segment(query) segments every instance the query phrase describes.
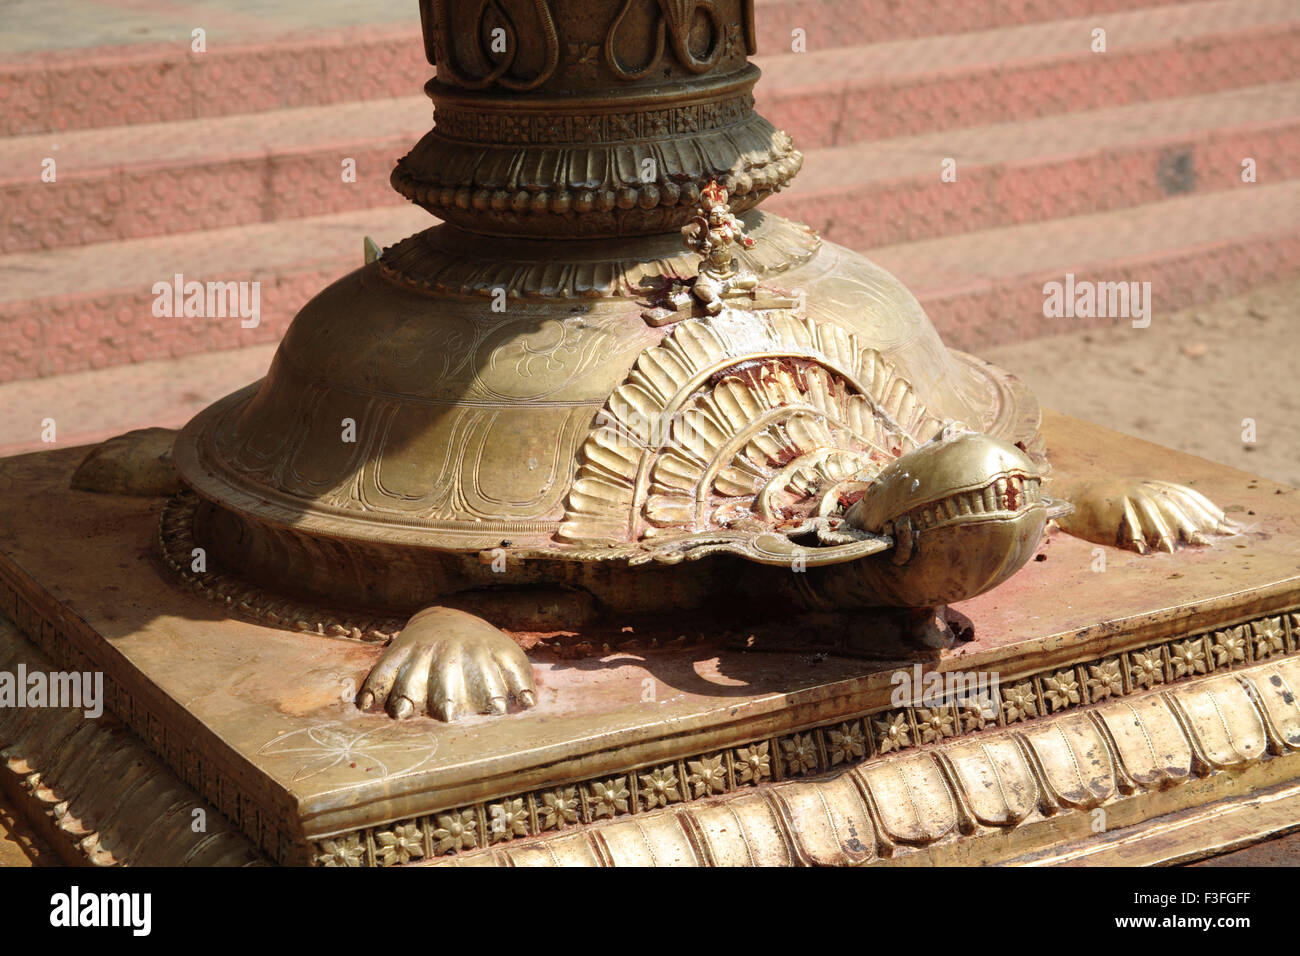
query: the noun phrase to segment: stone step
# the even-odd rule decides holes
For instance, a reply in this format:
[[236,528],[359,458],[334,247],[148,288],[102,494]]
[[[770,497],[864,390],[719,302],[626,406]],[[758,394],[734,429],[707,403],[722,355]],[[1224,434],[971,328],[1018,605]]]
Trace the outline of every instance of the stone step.
[[[6,32],[0,43],[0,136],[191,119],[415,94],[433,71],[424,58],[415,0],[327,5],[280,2],[234,12],[178,7],[141,11],[119,9],[92,21],[78,4],[57,33],[47,28],[60,0],[49,0],[6,14]],[[907,0],[757,0],[757,38],[760,54],[777,55],[791,51],[793,29],[803,29],[807,51],[969,30],[987,30],[1066,17],[1081,17],[1158,6],[1162,0]],[[191,30],[198,25],[208,30],[206,52],[191,53]]]
[[868,249],[869,258],[899,277],[915,294],[949,346],[977,352],[990,346],[1102,325],[1131,326],[1128,318],[1045,318],[1044,285],[1073,273],[1077,282],[1150,282],[1156,323],[1164,313],[1241,293],[1256,286],[1300,277],[1300,180],[1180,197],[1126,209]]
[[[219,363],[219,351],[277,341],[298,309],[327,283],[361,262],[361,237],[368,233],[383,245],[427,226],[431,218],[414,207],[398,207],[208,232],[0,257],[0,383],[210,352]],[[867,254],[895,274],[916,294],[949,345],[978,351],[989,345],[1066,331],[1109,320],[1043,318],[1043,284],[1073,273],[1080,281],[1151,281],[1156,313],[1230,295],[1254,285],[1300,276],[1300,180],[1181,196],[1142,206],[876,248]],[[260,280],[262,321],[256,329],[242,329],[238,319],[159,318],[152,315],[153,282],[170,282],[175,271],[197,281]],[[311,253],[302,253],[303,235],[312,237]]]
[[[792,190],[772,207],[810,220],[847,245],[874,245],[1146,201],[1233,178],[1227,157],[1271,158],[1270,181],[1296,174],[1295,127],[1300,118],[1294,82],[1011,122],[812,150]],[[403,204],[387,182],[393,163],[429,127],[428,100],[416,96],[174,122],[86,130],[0,139],[0,255]],[[953,157],[966,174],[937,194],[939,162]],[[56,182],[43,182],[38,171],[47,156],[56,163]],[[356,182],[343,180],[343,160],[354,160]]]
[[[794,185],[766,202],[764,208],[812,224],[825,238],[859,249],[1125,208],[1189,193],[1256,187],[1243,181],[1243,160],[1252,159],[1258,184],[1300,179],[1300,81],[1169,100],[810,151]],[[943,163],[953,159],[956,181],[942,181]]]
[[[393,166],[431,125],[432,106],[423,95],[240,114],[231,116],[85,130],[0,139],[0,206],[7,210],[0,228],[0,253],[46,249],[319,215],[407,203],[388,183]],[[46,156],[55,162],[55,182],[44,182],[39,173]],[[350,159],[355,181],[345,181],[344,161]]]
[[[1300,79],[1300,6],[1293,0],[1217,0],[971,33],[945,35],[757,59],[765,74],[755,93],[760,111],[807,149],[1024,119]],[[1092,30],[1106,29],[1106,53],[1091,52]]]
[[[0,382],[277,341],[298,309],[327,284],[363,262],[363,236],[370,235],[383,247],[436,222],[427,212],[408,204],[339,214],[5,256],[0,256]],[[161,318],[153,316],[155,282],[171,283],[178,272],[188,281],[259,281],[261,323],[255,328],[243,328],[240,318]]]

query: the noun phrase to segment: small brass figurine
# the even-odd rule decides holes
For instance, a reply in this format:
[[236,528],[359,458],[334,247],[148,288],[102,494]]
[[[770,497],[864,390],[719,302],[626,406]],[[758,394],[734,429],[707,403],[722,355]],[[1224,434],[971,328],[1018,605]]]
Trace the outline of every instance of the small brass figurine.
[[755,241],[745,236],[743,225],[731,212],[726,191],[714,180],[701,191],[700,213],[682,230],[687,246],[699,254],[703,260],[691,289],[693,294],[711,315],[716,315],[723,307],[723,297],[731,293],[752,291],[759,282],[752,273],[740,267],[736,255],[736,246],[751,248]]

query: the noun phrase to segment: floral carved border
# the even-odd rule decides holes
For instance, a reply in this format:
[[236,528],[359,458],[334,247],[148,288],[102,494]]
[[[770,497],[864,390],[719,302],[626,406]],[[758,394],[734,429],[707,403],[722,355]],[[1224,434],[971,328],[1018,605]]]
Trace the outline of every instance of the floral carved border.
[[1001,692],[1001,705],[992,717],[975,707],[909,707],[860,714],[806,730],[752,741],[738,746],[553,788],[530,791],[316,841],[312,847],[312,863],[327,866],[380,866],[413,863],[555,835],[567,829],[638,816],[719,796],[762,790],[761,785],[802,779],[916,752],[925,752],[961,737],[979,739],[1010,727],[1030,729],[1070,711],[1288,657],[1299,653],[1300,611],[1287,612],[1167,640],[1019,678]]

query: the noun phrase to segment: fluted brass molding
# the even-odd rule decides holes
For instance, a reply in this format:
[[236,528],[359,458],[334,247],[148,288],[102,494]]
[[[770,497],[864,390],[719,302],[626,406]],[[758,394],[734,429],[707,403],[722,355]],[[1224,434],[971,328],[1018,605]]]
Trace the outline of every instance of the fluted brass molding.
[[[253,865],[266,862],[240,832],[178,779],[114,718],[88,719],[79,709],[51,708],[0,708],[0,790],[8,791],[29,815],[49,821],[44,830],[65,845],[59,849],[62,858],[92,865],[232,866]],[[21,662],[29,673],[52,671],[51,661],[26,640],[10,622],[0,617],[0,671],[13,671]]]
[[[587,824],[630,817],[616,837],[620,842],[646,824],[646,839],[674,841],[690,851],[683,859],[694,863],[745,862],[743,834],[723,850],[682,835],[746,812],[767,823],[744,831],[779,850],[749,863],[862,862],[940,840],[1022,824],[1032,815],[1086,810],[1138,789],[1156,791],[1258,761],[1266,754],[1300,750],[1300,709],[1281,695],[1300,688],[1299,613],[1293,611],[1163,641],[1004,680],[1001,709],[990,719],[974,708],[908,707],[852,715],[794,733],[755,740],[734,747],[549,788],[512,794],[378,827],[335,834],[312,844],[315,865],[379,866],[433,859],[520,841],[520,856],[496,854],[483,862],[645,862],[644,857],[610,858],[602,848],[610,833]],[[870,826],[849,840],[834,807],[866,800],[871,807]],[[1107,787],[1068,777],[1094,758],[1108,761],[1112,781]],[[1144,740],[1185,749],[1185,771],[1143,752]],[[1246,753],[1233,756],[1234,740],[1256,725],[1261,729]],[[805,783],[790,782],[851,769],[852,773]],[[1092,749],[1079,758],[1070,741]],[[543,845],[523,843],[529,837],[549,837]],[[1005,794],[1006,805],[998,809],[995,794]]]
[[[385,863],[396,830],[413,833],[429,826],[425,848],[440,856],[473,849],[449,862],[471,865],[842,865],[906,859],[911,854],[948,850],[964,862],[1000,862],[982,857],[979,839],[1025,829],[1057,817],[1057,839],[1131,825],[1180,807],[1180,789],[1197,780],[1219,777],[1225,796],[1246,773],[1275,758],[1300,752],[1300,660],[1294,654],[1162,690],[1112,697],[1097,706],[962,740],[950,740],[939,730],[933,746],[898,756],[863,760],[864,736],[851,721],[834,730],[798,735],[643,773],[488,804],[485,817],[480,806],[365,835],[365,855],[348,861],[339,839],[318,843],[316,862]],[[733,767],[807,767],[807,774],[842,762],[853,768],[812,780],[735,786]],[[566,836],[529,828],[555,818],[558,800],[577,790],[586,826]],[[530,832],[543,838],[496,848]],[[1150,797],[1149,802],[1115,807],[1134,796]],[[1048,848],[1025,840],[1020,853]],[[1258,783],[1278,783],[1261,773]],[[788,756],[777,759],[774,743]],[[629,818],[605,823],[603,816]],[[1106,823],[1108,806],[1116,818]]]

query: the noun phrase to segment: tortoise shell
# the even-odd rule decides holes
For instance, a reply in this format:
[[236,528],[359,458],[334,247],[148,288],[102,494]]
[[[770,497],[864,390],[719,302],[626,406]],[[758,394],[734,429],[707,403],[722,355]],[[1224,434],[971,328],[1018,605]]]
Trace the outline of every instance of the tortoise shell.
[[1004,371],[944,346],[915,298],[896,279],[862,256],[820,239],[807,228],[756,210],[742,217],[755,244],[738,255],[761,282],[760,298],[710,317],[697,310],[658,328],[643,317],[649,293],[666,277],[693,276],[697,261],[674,236],[618,241],[560,243],[494,239],[442,225],[410,237],[325,289],[301,310],[285,336],[264,379],[219,401],[193,420],[179,437],[174,456],[185,480],[208,502],[255,521],[310,536],[403,548],[474,551],[503,545],[580,559],[675,541],[703,540],[747,518],[774,529],[835,505],[817,497],[868,479],[884,463],[936,435],[949,420],[1026,448],[1036,446],[1040,412],[1032,396]]

